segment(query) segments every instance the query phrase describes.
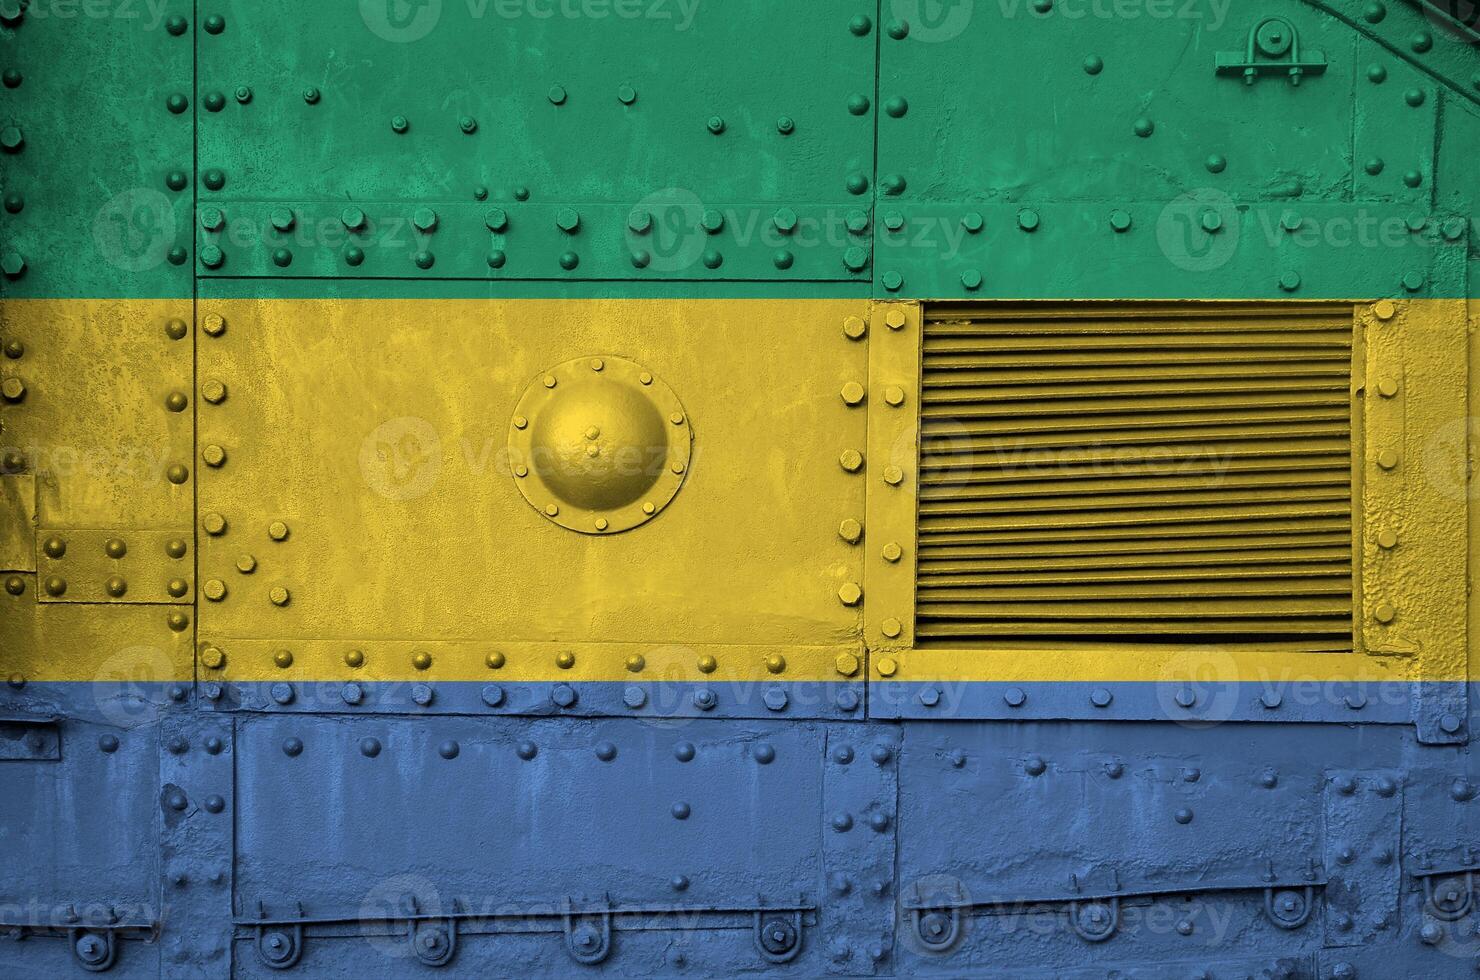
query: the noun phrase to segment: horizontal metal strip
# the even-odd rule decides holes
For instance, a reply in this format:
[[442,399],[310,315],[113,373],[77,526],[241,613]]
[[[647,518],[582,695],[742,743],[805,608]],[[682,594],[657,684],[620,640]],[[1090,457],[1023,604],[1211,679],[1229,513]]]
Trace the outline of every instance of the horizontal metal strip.
[[922,552],[917,578],[920,584],[943,588],[955,587],[1106,582],[1220,580],[1306,577],[1350,576],[1352,548],[1302,549],[1288,553],[1267,551],[1237,553],[1217,552],[1168,553],[1157,556],[1103,556],[1094,560],[1021,561],[984,560],[938,560]]
[[927,332],[922,346],[925,353],[982,353],[1127,351],[1132,350],[1232,350],[1242,352],[1261,349],[1282,352],[1293,350],[1350,350],[1351,334],[1349,329],[1334,328],[1326,330],[1277,332],[1261,331],[1229,332],[1213,331],[1153,332],[1145,331],[1089,332],[1072,335],[949,333]]
[[1250,384],[1259,381],[1303,379],[1341,378],[1344,385],[1350,374],[1350,359],[1314,363],[1276,360],[1236,365],[1225,363],[1179,365],[1175,371],[1151,371],[1140,360],[1125,366],[1095,365],[1076,365],[1053,368],[1034,362],[1019,368],[1008,369],[1004,366],[959,359],[945,363],[934,363],[929,358],[922,364],[925,387],[947,386],[962,382],[994,386],[1079,385],[1110,382],[1176,385],[1209,380]]
[[[1213,622],[1155,621],[1125,622],[1104,621],[1064,622],[1053,620],[1004,620],[988,623],[939,622],[918,616],[915,631],[916,639],[947,638],[989,646],[995,640],[1020,639],[1026,636],[1059,637],[1076,642],[1084,642],[1098,635],[1113,636],[1118,640],[1127,641],[1134,637],[1161,637],[1163,642],[1200,643],[1215,637],[1248,637],[1251,642],[1260,637],[1275,639],[1308,636],[1326,650],[1351,650],[1350,624],[1344,616],[1281,619],[1250,619]],[[1313,649],[1302,644],[1301,649]]]
[[998,418],[971,417],[962,415],[929,419],[921,438],[951,439],[960,436],[989,436],[1048,433],[1089,432],[1166,428],[1174,431],[1186,428],[1253,428],[1279,423],[1306,424],[1337,422],[1349,432],[1351,408],[1345,400],[1334,406],[1322,408],[1308,406],[1261,408],[1249,406],[1221,410],[1170,410],[1162,406],[1149,405],[1141,412],[1114,414],[1065,413],[1043,416],[1018,413]]
[[[1144,541],[1150,537],[1142,525],[1131,524],[1094,528],[1081,526],[1050,530],[1039,528],[1028,530],[1016,528],[1011,523],[991,529],[956,528],[943,521],[934,527],[922,524],[920,528],[920,546],[922,550],[931,542],[960,545],[993,545],[1026,543],[1046,549],[1055,542],[1097,546],[1104,541]],[[1154,532],[1161,539],[1184,539],[1232,534],[1306,534],[1324,531],[1350,533],[1350,514],[1340,514],[1327,517],[1302,517],[1296,523],[1282,516],[1248,515],[1234,519],[1162,526]]]
[[[1163,466],[1188,460],[1199,460],[1222,465],[1228,460],[1253,458],[1269,460],[1312,455],[1345,456],[1351,451],[1347,438],[1315,438],[1292,436],[1255,440],[1207,439],[1207,432],[1196,432],[1181,440],[1162,440],[1165,445],[1146,445],[1139,433],[1135,440],[1123,442],[1106,441],[1092,448],[1070,441],[1061,446],[1041,445],[1035,448],[1053,451],[1033,459],[1029,454],[1035,447],[1019,445],[994,448],[980,445],[963,445],[958,452],[944,453],[922,454],[921,467],[935,470],[1008,468],[1026,466],[1096,464],[1120,467],[1141,466]],[[1137,446],[1151,452],[1136,452]]]
[[921,586],[916,601],[922,606],[936,607],[945,604],[971,604],[971,608],[996,607],[1022,602],[1064,604],[1076,611],[1085,603],[1093,604],[1107,601],[1180,602],[1221,602],[1237,599],[1258,599],[1258,605],[1249,607],[1257,613],[1267,597],[1278,596],[1297,602],[1320,603],[1327,597],[1341,597],[1349,609],[1351,598],[1350,569],[1343,574],[1324,576],[1292,576],[1288,578],[1168,581],[1164,582],[1111,582],[986,586]]
[[919,554],[918,572],[920,585],[998,585],[1002,583],[1057,582],[1132,582],[1143,579],[1230,579],[1288,574],[1334,574],[1351,565],[1351,545],[1346,548],[1302,548],[1287,552],[1170,551],[1144,555],[1101,555],[1097,557],[1043,558],[941,558],[927,549]]
[[1002,369],[1025,368],[1036,370],[1129,367],[1138,368],[1142,377],[1151,377],[1184,366],[1216,366],[1249,369],[1276,359],[1287,365],[1312,370],[1328,364],[1350,365],[1351,356],[1347,350],[1289,352],[1276,350],[1244,349],[1236,353],[1228,351],[1182,351],[1132,352],[1058,351],[1050,353],[998,354],[987,352],[940,352],[927,347],[923,364],[926,373],[943,368]]
[[1349,597],[1329,598],[1314,596],[1238,598],[1202,598],[1182,600],[1149,596],[1102,601],[1055,602],[1051,601],[959,602],[922,600],[917,603],[918,617],[987,620],[1010,618],[1028,621],[1038,619],[1061,623],[1089,620],[1112,622],[1130,621],[1157,622],[1176,619],[1210,621],[1247,618],[1273,621],[1289,617],[1350,616],[1352,607]]
[[1171,452],[1196,453],[1208,459],[1217,460],[1241,450],[1267,446],[1271,451],[1284,446],[1289,452],[1334,454],[1350,452],[1350,427],[1341,423],[1313,422],[1296,425],[1272,425],[1228,431],[1216,428],[1176,429],[1149,429],[1139,432],[1091,432],[1092,440],[1081,435],[1044,434],[1020,437],[964,437],[921,443],[922,465],[940,465],[941,460],[967,458],[968,465],[996,468],[1003,466],[1039,466],[1096,459],[1111,460],[1122,465],[1145,466],[1177,458]]
[[1350,321],[1352,307],[1348,304],[1325,302],[1281,302],[1268,303],[1200,301],[1156,302],[1077,302],[1050,304],[1035,301],[1030,304],[1001,303],[951,304],[948,316],[942,308],[928,309],[926,323],[932,327],[954,323],[991,324],[1042,324],[1053,327],[1075,322],[1136,323],[1171,321],[1191,323],[1214,320],[1221,324],[1228,321],[1291,324],[1310,319]]
[[1335,532],[1215,536],[1178,540],[1173,547],[1162,541],[1138,537],[1119,541],[1093,540],[1000,545],[943,543],[951,539],[936,535],[921,537],[918,556],[921,568],[960,565],[962,571],[988,567],[1008,569],[1107,567],[1144,564],[1172,563],[1195,564],[1204,559],[1238,561],[1241,554],[1271,562],[1309,553],[1310,558],[1288,560],[1323,560],[1333,548],[1349,555],[1352,549],[1351,533],[1345,528]]
[[1344,448],[1339,452],[1323,454],[1210,458],[1206,453],[1181,454],[1157,458],[1151,462],[1141,460],[1131,467],[1123,467],[1124,457],[1072,463],[1056,458],[1045,460],[1048,468],[1025,466],[1014,469],[985,469],[973,466],[970,459],[946,457],[922,460],[920,479],[922,486],[980,485],[1071,486],[1089,481],[1103,482],[1110,487],[1122,481],[1180,479],[1205,483],[1210,479],[1252,478],[1262,475],[1274,477],[1287,476],[1293,481],[1304,475],[1339,473],[1348,479],[1351,465],[1349,449]]
[[1220,472],[1214,466],[1201,473],[1188,472],[1181,467],[1164,474],[1106,474],[1082,473],[1078,478],[1058,479],[1063,474],[1051,467],[1014,478],[999,471],[979,475],[969,472],[958,472],[949,477],[933,472],[921,476],[919,496],[921,500],[1042,498],[1099,493],[1125,494],[1271,487],[1291,489],[1350,485],[1351,476],[1349,467],[1270,472]]
[[[1157,512],[1184,508],[1198,512],[1203,508],[1244,504],[1259,505],[1289,501],[1293,495],[1288,487],[1268,488],[1223,488],[1131,494],[1093,493],[1072,496],[1036,497],[1030,494],[1008,497],[976,498],[965,496],[921,500],[919,512],[923,517],[956,514],[965,515],[1079,513],[1131,509]],[[1351,494],[1348,486],[1306,487],[1298,494],[1299,502],[1341,501],[1349,505]]]
[[1233,390],[1208,394],[1198,394],[1171,388],[1160,392],[1118,397],[1085,398],[1035,398],[998,401],[992,392],[981,392],[973,399],[952,397],[946,398],[927,392],[920,405],[922,425],[947,427],[954,420],[1040,418],[1058,416],[1112,416],[1124,413],[1138,416],[1212,411],[1269,412],[1280,410],[1340,409],[1350,414],[1351,397],[1346,385],[1336,385],[1324,390],[1252,392]]
[[1243,507],[1216,507],[1182,511],[1162,511],[1130,509],[1097,513],[1092,516],[1046,516],[1040,519],[1025,518],[1019,515],[996,516],[976,515],[969,516],[951,515],[938,517],[922,514],[920,520],[921,529],[981,530],[1020,533],[1036,530],[1085,532],[1113,528],[1138,528],[1144,536],[1153,537],[1171,526],[1219,521],[1239,522],[1278,519],[1294,522],[1306,518],[1334,517],[1350,520],[1350,505],[1342,503],[1293,501],[1283,504],[1264,504],[1257,508]]

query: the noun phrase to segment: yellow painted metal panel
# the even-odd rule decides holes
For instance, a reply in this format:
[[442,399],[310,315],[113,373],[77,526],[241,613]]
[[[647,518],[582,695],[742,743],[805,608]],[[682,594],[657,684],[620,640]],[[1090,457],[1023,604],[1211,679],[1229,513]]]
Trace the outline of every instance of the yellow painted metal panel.
[[[864,481],[839,463],[844,453],[865,445],[865,412],[842,397],[845,386],[866,377],[866,347],[847,338],[843,323],[868,311],[859,301],[634,300],[561,301],[201,300],[199,376],[201,640],[229,650],[235,640],[335,640],[365,647],[411,640],[525,644],[632,644],[826,650],[859,643],[859,610],[848,589],[862,581],[860,552],[837,533],[841,521],[864,513]],[[519,490],[509,449],[521,397],[560,364],[594,358],[620,358],[661,379],[682,405],[693,444],[681,490],[652,518],[618,534],[571,531]],[[609,402],[590,394],[595,408],[590,427],[605,433],[614,423]],[[557,666],[524,663],[532,676],[564,676]],[[765,657],[747,654],[744,670],[763,675]],[[622,676],[618,657],[602,675]]]

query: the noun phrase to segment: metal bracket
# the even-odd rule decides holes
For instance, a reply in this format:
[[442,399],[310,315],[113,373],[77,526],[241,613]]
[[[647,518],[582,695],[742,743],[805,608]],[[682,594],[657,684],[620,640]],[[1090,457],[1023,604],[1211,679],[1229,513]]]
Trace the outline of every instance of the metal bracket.
[[1216,56],[1216,74],[1242,76],[1247,85],[1252,85],[1262,74],[1283,74],[1288,76],[1292,85],[1298,86],[1304,74],[1322,74],[1328,65],[1323,51],[1311,49],[1302,56],[1298,35],[1292,23],[1281,17],[1271,17],[1263,20],[1251,29],[1244,52],[1219,52]]
[[1087,942],[1096,943],[1102,942],[1112,937],[1118,929],[1120,913],[1120,896],[1112,896],[1107,900],[1093,900],[1082,905],[1078,900],[1070,900],[1069,905],[1069,915],[1071,924],[1076,934]]
[[1468,868],[1456,870],[1419,872],[1414,875],[1423,888],[1426,911],[1435,918],[1444,921],[1456,921],[1464,917],[1474,908],[1475,878],[1475,869]]
[[756,948],[767,962],[774,964],[786,963],[796,958],[802,947],[803,914],[800,908],[786,913],[762,911],[765,904],[762,899],[754,915],[753,937]]
[[1282,888],[1268,887],[1264,889],[1264,908],[1267,916],[1274,925],[1283,930],[1295,930],[1306,924],[1309,919],[1313,908],[1314,886],[1306,885],[1301,892],[1291,888]]
[[[290,923],[260,923],[255,926],[255,946],[259,957],[266,966],[275,970],[286,970],[296,965],[301,957],[303,949],[303,925],[301,921]],[[260,919],[267,919],[266,907],[259,901],[258,914]],[[297,915],[301,920],[304,914],[301,903],[297,903]]]
[[[408,939],[415,958],[424,965],[431,967],[441,967],[450,963],[456,953],[458,934],[457,919],[455,915],[439,919],[422,918],[415,896],[408,898],[408,909],[412,917],[408,922]],[[454,913],[460,910],[454,905]]]
[[92,972],[104,972],[110,969],[116,962],[118,950],[114,931],[106,928],[77,927],[69,930],[69,937],[75,958],[83,969]]
[[612,948],[611,935],[612,908],[609,896],[601,909],[577,912],[569,899],[565,900],[562,910],[562,915],[567,952],[579,963],[586,965],[598,964],[608,957]]

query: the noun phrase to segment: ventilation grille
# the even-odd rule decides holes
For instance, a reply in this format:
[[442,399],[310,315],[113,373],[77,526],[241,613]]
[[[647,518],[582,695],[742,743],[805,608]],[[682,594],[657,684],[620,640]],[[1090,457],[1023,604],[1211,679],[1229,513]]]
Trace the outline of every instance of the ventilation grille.
[[1056,645],[1095,642],[1257,644],[1273,649],[1350,650],[1352,633],[1351,394],[1351,307],[1304,305],[1079,305],[928,310],[923,343],[916,636],[921,645]]

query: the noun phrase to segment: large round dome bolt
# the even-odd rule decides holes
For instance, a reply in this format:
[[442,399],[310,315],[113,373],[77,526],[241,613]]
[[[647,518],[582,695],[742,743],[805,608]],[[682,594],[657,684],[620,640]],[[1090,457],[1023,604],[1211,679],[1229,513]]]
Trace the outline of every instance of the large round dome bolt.
[[1432,946],[1437,945],[1444,939],[1444,930],[1442,926],[1434,922],[1425,922],[1420,929],[1419,934],[1420,941],[1424,944]]

